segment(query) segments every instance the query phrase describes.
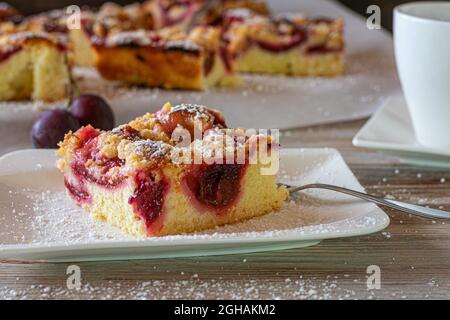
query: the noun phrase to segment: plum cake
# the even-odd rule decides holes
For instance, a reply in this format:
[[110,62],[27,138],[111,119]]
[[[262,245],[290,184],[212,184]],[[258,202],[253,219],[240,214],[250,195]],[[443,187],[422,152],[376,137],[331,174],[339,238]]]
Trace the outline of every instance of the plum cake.
[[[72,45],[74,61],[77,65],[89,67],[95,66],[95,58],[92,48],[92,44],[109,35],[127,31],[146,30],[158,30],[167,27],[176,26],[181,27],[190,22],[196,12],[202,7],[204,0],[147,0],[142,3],[138,3],[122,6],[110,2],[106,3],[96,12],[85,10],[82,13],[81,24],[81,29],[74,29],[70,30],[70,37]],[[268,9],[264,1],[260,0],[220,0],[214,8],[210,9],[204,17],[199,23],[203,25],[219,24],[221,20],[222,14],[225,10],[235,8],[247,8],[261,14],[268,14]]]
[[224,22],[223,46],[228,60],[234,61],[236,71],[248,73],[260,73],[281,74],[297,76],[334,76],[339,75],[343,72],[344,54],[343,20],[339,19],[315,18],[306,18],[298,14],[286,14],[273,17],[265,17],[245,9],[229,10],[225,15]]
[[8,21],[14,22],[18,22],[23,18],[21,14],[13,7],[7,3],[3,2],[0,2],[0,23],[3,22],[10,22]]
[[110,131],[100,131],[89,126],[67,134],[58,151],[58,166],[64,175],[64,183],[68,193],[75,203],[85,209],[95,218],[106,222],[136,236],[159,236],[193,232],[241,221],[280,209],[288,195],[286,188],[277,186],[275,172],[263,172],[270,162],[278,159],[278,145],[271,137],[246,133],[243,129],[233,129],[227,128],[222,115],[217,111],[203,106],[187,104],[171,106],[168,102],[161,110],[153,114],[148,114]]
[[156,22],[151,12],[148,8],[148,3],[140,4],[137,3],[124,6],[108,2],[103,5],[98,12],[84,10],[81,14],[80,29],[70,29],[69,36],[72,46],[72,52],[75,63],[80,66],[91,67],[95,67],[94,55],[92,47],[92,43],[104,38],[108,35],[126,31],[139,30],[152,30],[156,28]]
[[0,100],[21,100],[30,99],[46,101],[52,101],[68,97],[70,92],[71,80],[69,66],[67,60],[67,52],[64,40],[48,33],[30,32],[18,32],[20,33],[4,34],[0,35],[0,84]]
[[167,89],[190,89],[199,90],[214,86],[233,86],[239,82],[233,71],[232,63],[224,59],[221,51],[220,28],[207,26],[198,26],[188,33],[181,31],[176,27],[165,28],[158,31],[137,31],[123,32],[108,36],[105,40],[94,44],[95,58],[97,70],[105,79],[118,80],[131,85],[142,85],[150,87],[159,87]]

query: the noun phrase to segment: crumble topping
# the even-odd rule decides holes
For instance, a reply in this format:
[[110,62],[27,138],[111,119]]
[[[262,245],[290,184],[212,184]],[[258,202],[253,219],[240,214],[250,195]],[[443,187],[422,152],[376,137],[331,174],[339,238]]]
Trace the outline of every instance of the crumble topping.
[[118,157],[125,160],[125,166],[129,168],[139,169],[162,166],[163,165],[171,162],[171,155],[174,147],[169,144],[162,141],[144,140],[139,140],[137,141],[123,141],[117,146],[118,153]]
[[167,156],[171,152],[174,147],[173,146],[162,141],[144,140],[139,140],[134,143],[134,151],[139,155],[149,158],[161,158]]
[[195,120],[202,120],[210,122],[213,122],[215,118],[213,114],[209,111],[209,109],[202,105],[192,104],[182,104],[175,106],[170,108],[169,114],[170,113],[183,112],[186,112],[192,115],[193,115]]
[[170,40],[166,42],[165,47],[168,49],[182,49],[180,50],[186,51],[197,52],[201,50],[201,48],[194,42],[187,39],[185,40]]
[[[122,31],[115,33],[110,32],[105,39],[105,45],[109,47],[132,46],[151,46],[164,48],[168,50],[175,49],[191,52],[198,52],[203,49],[208,50],[214,50],[219,47],[220,41],[220,33],[219,29],[212,27],[197,27],[187,34],[181,29],[177,27],[171,27],[153,31],[143,30],[143,29],[132,31]],[[98,44],[102,44],[101,40]],[[102,32],[95,32],[100,34]]]
[[232,52],[238,52],[245,49],[254,42],[266,49],[272,51],[284,51],[301,45],[309,50],[311,48],[318,51],[323,50],[342,50],[344,44],[344,40],[342,36],[343,23],[343,19],[311,18],[305,18],[302,14],[292,13],[282,14],[270,18],[258,15],[246,9],[240,9],[238,10],[230,10],[225,15],[225,25],[224,38],[227,42],[227,48]]
[[209,50],[213,50],[217,49],[220,45],[220,33],[221,33],[219,28],[211,27],[200,26],[193,29],[188,35],[188,39],[205,48]]
[[[65,36],[68,31],[67,24],[67,16],[64,9],[57,9],[25,17],[19,14],[12,16],[1,24],[0,27],[1,32],[13,33],[29,31],[34,32],[43,32]],[[0,21],[2,20],[0,13]]]
[[158,39],[154,32],[150,32],[143,30],[139,30],[137,31],[126,31],[114,34],[107,37],[106,42],[106,46],[125,46],[132,45],[147,46],[151,45],[156,44]]
[[[90,127],[85,127],[74,133],[67,134],[64,141],[60,145],[61,149],[56,153],[64,159],[59,161],[58,166],[62,169],[71,162],[74,150],[81,148],[87,143],[94,144],[92,158],[86,162],[87,166],[96,164],[96,159],[110,159],[116,161],[123,161],[124,168],[133,169],[139,169],[164,165],[168,163],[175,167],[199,156],[205,159],[214,159],[223,158],[232,159],[236,156],[242,156],[244,160],[248,158],[250,151],[258,146],[263,141],[259,139],[259,135],[246,133],[245,129],[228,129],[222,124],[223,116],[217,111],[201,105],[191,104],[183,104],[172,107],[168,102],[162,109],[154,114],[149,113],[129,123],[106,132],[100,132]],[[191,132],[192,119],[201,121],[204,126],[201,137],[186,142],[172,140],[172,136],[165,131],[167,123],[174,124],[174,129],[186,129]],[[98,132],[91,138],[86,134],[90,131]],[[273,145],[269,137],[268,146]]]
[[62,46],[67,44],[67,40],[63,37],[43,32],[39,32],[25,31],[26,32],[11,33],[7,33],[0,36],[0,47],[7,46],[16,46],[20,45],[29,40],[33,40],[34,39],[39,40],[43,40],[55,45]]
[[155,28],[155,23],[151,8],[144,4],[140,4],[136,3],[124,6],[123,7],[114,3],[109,2],[104,4],[96,14],[90,14],[88,17],[93,25],[92,28],[96,36],[104,37],[109,34],[132,30],[143,29],[150,30]]

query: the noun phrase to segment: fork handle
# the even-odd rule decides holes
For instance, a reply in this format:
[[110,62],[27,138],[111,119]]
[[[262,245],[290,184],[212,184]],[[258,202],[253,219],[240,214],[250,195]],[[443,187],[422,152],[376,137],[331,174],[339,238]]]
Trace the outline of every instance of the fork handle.
[[412,204],[405,202],[383,198],[372,195],[349,189],[337,186],[325,184],[310,184],[299,187],[287,187],[290,194],[307,189],[325,189],[334,191],[346,194],[388,207],[404,212],[415,215],[427,218],[437,218],[450,219],[450,212],[445,211],[436,209],[428,208],[423,206]]

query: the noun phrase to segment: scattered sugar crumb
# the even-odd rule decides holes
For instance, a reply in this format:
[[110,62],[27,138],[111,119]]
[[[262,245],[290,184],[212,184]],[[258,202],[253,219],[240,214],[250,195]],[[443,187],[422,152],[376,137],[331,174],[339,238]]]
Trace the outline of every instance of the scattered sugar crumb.
[[387,238],[389,238],[387,239],[391,238],[391,234],[388,232],[382,232],[382,235]]

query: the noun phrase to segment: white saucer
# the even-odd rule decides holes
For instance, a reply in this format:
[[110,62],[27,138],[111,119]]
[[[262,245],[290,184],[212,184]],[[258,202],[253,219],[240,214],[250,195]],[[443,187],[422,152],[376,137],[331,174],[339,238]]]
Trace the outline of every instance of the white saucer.
[[450,167],[450,149],[442,149],[430,148],[419,144],[416,139],[411,118],[403,95],[390,96],[380,109],[376,112],[356,135],[353,139],[353,145],[359,147],[363,147],[394,152],[404,157],[405,162],[424,165],[441,166]]

